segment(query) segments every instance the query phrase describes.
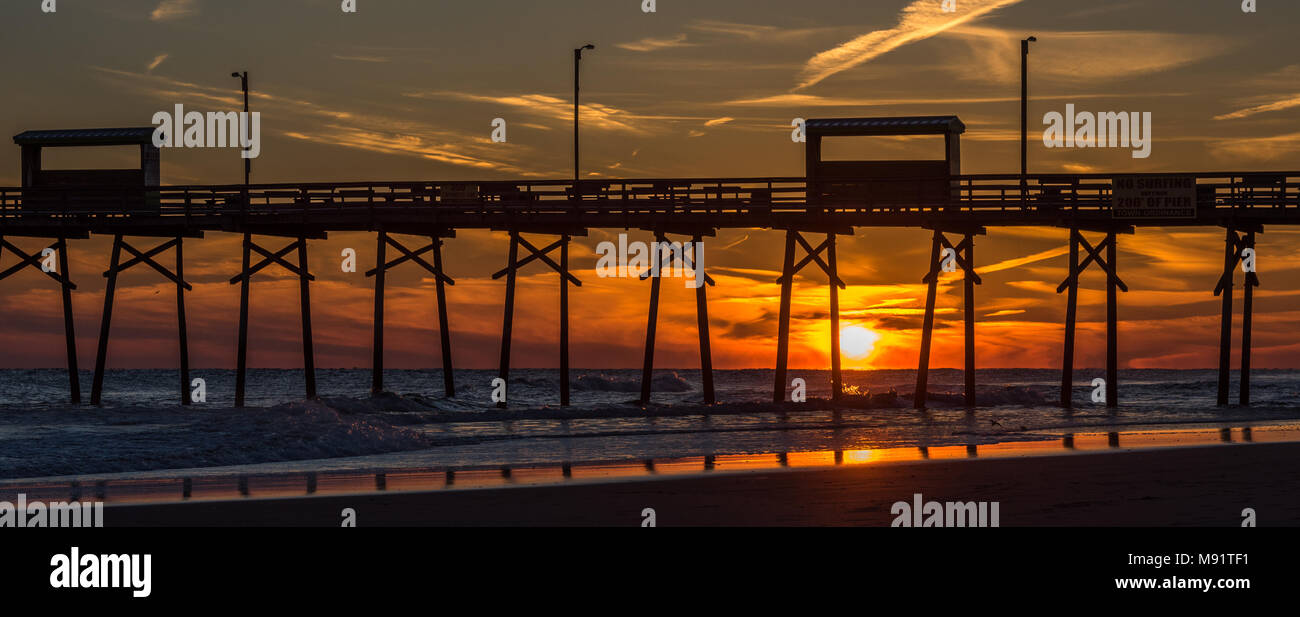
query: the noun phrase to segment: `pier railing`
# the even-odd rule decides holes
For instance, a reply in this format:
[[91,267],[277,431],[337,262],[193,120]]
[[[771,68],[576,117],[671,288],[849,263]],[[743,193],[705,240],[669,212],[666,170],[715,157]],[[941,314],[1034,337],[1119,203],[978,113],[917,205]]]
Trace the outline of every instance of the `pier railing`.
[[[975,240],[993,226],[1052,226],[1069,230],[1070,272],[1057,291],[1068,291],[1061,393],[1062,407],[1072,407],[1074,342],[1080,276],[1091,266],[1104,272],[1107,290],[1105,403],[1118,405],[1118,292],[1129,290],[1119,275],[1119,238],[1139,225],[1221,227],[1225,229],[1224,269],[1215,290],[1223,304],[1218,403],[1228,404],[1234,273],[1239,263],[1245,273],[1239,398],[1249,405],[1250,318],[1254,288],[1260,284],[1254,272],[1255,237],[1269,225],[1300,225],[1300,172],[1227,172],[1188,174],[1016,174],[915,177],[806,179],[802,177],[503,181],[310,183],[86,188],[0,188],[0,249],[19,258],[0,278],[34,267],[61,284],[72,401],[80,402],[67,240],[100,233],[113,235],[90,402],[101,403],[117,275],[131,268],[146,265],[175,283],[181,360],[178,387],[182,405],[191,403],[185,311],[184,241],[211,231],[243,233],[241,270],[229,282],[241,286],[235,405],[244,405],[251,287],[254,274],[274,265],[299,278],[306,397],[316,397],[310,305],[309,241],[337,231],[375,232],[375,295],[372,392],[383,392],[384,273],[403,264],[421,266],[432,275],[437,297],[445,394],[455,396],[445,289],[455,282],[443,268],[442,244],[459,229],[495,229],[509,232],[507,267],[492,277],[507,279],[499,378],[508,383],[517,271],[528,265],[546,264],[561,276],[561,406],[569,404],[568,289],[582,283],[568,267],[571,238],[600,227],[649,230],[660,243],[669,235],[689,237],[697,247],[721,228],[770,228],[785,232],[773,403],[786,400],[794,277],[813,264],[826,276],[830,298],[832,399],[843,395],[839,345],[839,289],[847,285],[839,276],[836,236],[853,234],[855,227],[924,227],[932,233],[914,407],[926,406],[930,352],[940,273],[961,270],[964,290],[965,393],[967,406],[976,406],[974,286],[981,283],[974,256]],[[695,289],[704,401],[714,403],[708,322],[706,273]],[[661,277],[652,276],[640,403],[650,404]],[[41,256],[10,242],[7,236],[49,237],[62,269],[47,271]],[[264,247],[254,236],[289,238],[284,248]],[[151,248],[137,248],[128,237],[154,237],[162,242]],[[175,259],[174,269],[155,259],[170,249]],[[393,235],[417,236],[421,244],[410,246]],[[539,236],[559,237],[548,244],[532,244]]]
[[[135,219],[179,223],[206,229],[230,228],[230,222],[269,215],[281,221],[294,216],[328,228],[332,215],[375,217],[386,214],[420,214],[435,218],[456,215],[457,226],[474,226],[478,216],[486,226],[499,215],[575,216],[588,215],[648,216],[683,215],[716,215],[736,225],[771,214],[929,215],[942,214],[989,216],[996,225],[1000,214],[1011,213],[1021,223],[1073,213],[1104,215],[1112,208],[1113,180],[1124,175],[1082,174],[1039,174],[1027,176],[1003,174],[920,178],[842,178],[817,182],[812,191],[803,177],[588,180],[575,185],[572,181],[540,180],[425,182],[359,182],[165,186],[154,188],[0,188],[0,227],[35,222],[75,225],[92,221],[125,223]],[[1247,211],[1288,218],[1300,207],[1300,172],[1161,174],[1195,179],[1198,212]]]

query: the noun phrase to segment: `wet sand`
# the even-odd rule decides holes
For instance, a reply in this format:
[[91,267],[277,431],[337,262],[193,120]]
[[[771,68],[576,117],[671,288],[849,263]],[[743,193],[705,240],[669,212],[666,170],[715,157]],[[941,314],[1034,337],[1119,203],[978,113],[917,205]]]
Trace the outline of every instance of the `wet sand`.
[[1263,443],[994,459],[937,460],[825,468],[705,474],[590,483],[354,495],[185,502],[147,505],[109,505],[104,516],[108,526],[339,526],[344,508],[355,509],[357,526],[639,526],[644,508],[654,508],[657,526],[889,526],[894,519],[890,506],[921,492],[925,501],[1000,502],[1000,526],[1240,526],[1243,508],[1255,509],[1259,526],[1300,526],[1300,443]]

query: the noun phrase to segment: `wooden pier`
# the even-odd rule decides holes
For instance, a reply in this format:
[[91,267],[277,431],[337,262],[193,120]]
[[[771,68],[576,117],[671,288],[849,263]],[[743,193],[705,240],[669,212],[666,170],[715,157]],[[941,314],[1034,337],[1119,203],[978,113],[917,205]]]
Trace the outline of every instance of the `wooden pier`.
[[[183,244],[211,233],[242,234],[242,268],[229,281],[242,286],[235,404],[244,405],[249,297],[254,275],[273,265],[299,276],[306,395],[315,397],[308,244],[333,232],[375,232],[376,266],[365,274],[375,279],[373,392],[383,391],[384,273],[410,261],[435,277],[445,395],[455,396],[446,288],[456,283],[443,267],[444,242],[465,228],[508,232],[507,266],[492,277],[507,279],[499,377],[508,380],[517,271],[538,261],[559,273],[561,404],[569,405],[569,286],[583,284],[569,269],[569,243],[594,228],[642,230],[661,242],[675,234],[699,243],[724,228],[769,229],[786,233],[773,402],[785,401],[793,278],[814,262],[830,286],[832,392],[837,399],[842,391],[838,331],[838,291],[846,287],[837,263],[836,238],[862,228],[911,228],[932,230],[925,311],[914,405],[925,407],[938,280],[947,259],[964,278],[965,403],[975,407],[975,286],[981,283],[974,259],[974,240],[996,227],[1036,226],[1060,229],[1070,245],[1070,272],[1057,291],[1067,292],[1060,406],[1070,408],[1079,279],[1093,263],[1107,276],[1106,405],[1119,405],[1118,291],[1128,291],[1117,264],[1118,239],[1140,226],[1225,228],[1224,271],[1214,290],[1223,306],[1218,404],[1228,404],[1234,273],[1267,225],[1300,225],[1300,172],[1240,172],[1161,174],[1194,188],[1195,202],[1175,214],[1130,216],[1116,207],[1117,183],[1148,177],[1129,174],[961,175],[955,158],[963,125],[953,117],[809,121],[809,172],[805,177],[630,179],[599,181],[532,181],[321,183],[161,186],[147,180],[156,158],[138,130],[124,137],[92,132],[28,132],[14,139],[24,147],[24,188],[0,188],[0,259],[6,251],[19,260],[0,273],[0,280],[28,267],[41,268],[41,253],[29,254],[13,243],[12,238],[42,238],[58,254],[59,272],[44,272],[62,288],[71,400],[81,402],[73,324],[73,280],[67,266],[67,243],[94,234],[114,237],[90,403],[101,403],[117,274],[144,264],[176,284],[179,324],[181,402],[189,403],[188,362]],[[43,182],[39,168],[39,153],[27,155],[27,149],[89,142],[106,145],[141,144],[145,182],[112,183],[100,176],[76,182]],[[944,133],[949,157],[942,162],[820,163],[821,135],[881,135]],[[1249,404],[1252,293],[1260,281],[1252,270],[1245,274],[1240,403]],[[706,290],[712,279],[696,288],[705,402],[714,403]],[[660,277],[651,278],[641,402],[650,403]],[[255,236],[285,240],[289,243],[275,252],[253,241]],[[430,243],[413,250],[395,238],[399,235],[424,238]],[[156,247],[140,251],[128,239],[159,239]],[[174,249],[174,270],[154,259]],[[1084,234],[1102,234],[1095,246]],[[816,247],[806,236],[825,237]],[[389,247],[401,255],[389,261]]]

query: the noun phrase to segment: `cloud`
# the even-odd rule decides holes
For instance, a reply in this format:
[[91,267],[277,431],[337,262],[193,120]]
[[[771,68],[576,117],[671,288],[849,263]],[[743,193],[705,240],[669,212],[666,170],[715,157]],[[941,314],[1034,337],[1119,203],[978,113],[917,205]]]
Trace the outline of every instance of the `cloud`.
[[450,138],[443,132],[430,127],[429,134],[413,134],[407,131],[398,131],[342,125],[328,125],[314,128],[310,133],[286,131],[286,136],[294,139],[324,145],[339,146],[383,154],[415,156],[434,161],[463,167],[529,176],[539,175],[517,166],[488,158],[485,148],[478,146],[471,136],[456,140]]
[[1217,156],[1228,159],[1246,159],[1262,161],[1274,160],[1300,152],[1300,132],[1267,137],[1216,140],[1212,145]]
[[196,0],[162,0],[158,6],[151,13],[150,19],[154,21],[165,21],[183,18],[197,13],[198,9]]
[[[1034,32],[1039,40],[1031,49],[1030,62],[1031,77],[1073,84],[1081,80],[1106,81],[1160,72],[1188,65],[1224,53],[1237,44],[1231,39],[1222,36],[1133,30],[1082,31],[1046,31],[1039,29]],[[1020,76],[1020,41],[1026,33],[1018,30],[968,25],[949,29],[947,35],[967,45],[966,53],[955,54],[966,61],[951,63],[945,67],[960,78],[1005,83],[1018,83]]]
[[790,28],[713,20],[696,20],[686,26],[687,30],[729,38],[739,38],[759,42],[776,42],[781,43],[794,42],[836,31],[846,30],[846,26]]
[[665,39],[648,38],[644,38],[634,42],[615,44],[616,47],[630,51],[647,52],[663,49],[686,47],[690,47],[695,45],[686,42],[687,34],[680,34],[674,37]]
[[730,117],[723,117],[714,119],[705,122],[705,126],[710,127],[718,126],[734,121],[734,118]]
[[1066,246],[1037,253],[1023,257],[1011,259],[981,267],[977,266],[976,269],[977,273],[984,274],[1012,269],[1020,266],[1061,256],[1069,253],[1069,247]]
[[1300,94],[1293,94],[1281,99],[1213,117],[1216,120],[1239,119],[1258,114],[1274,111],[1278,111],[1300,106]]
[[155,57],[150,63],[147,68],[147,72],[151,72],[164,62],[169,56],[166,52]]
[[960,104],[994,103],[1019,101],[1018,97],[992,97],[945,99],[907,98],[881,99],[833,97],[794,93],[786,93],[775,95],[755,98],[731,100],[725,103],[729,105],[740,105],[760,107],[850,107],[937,104],[945,105]]
[[898,25],[892,29],[879,30],[857,37],[834,48],[821,52],[806,62],[797,88],[805,88],[816,84],[840,72],[853,68],[905,45],[927,39],[952,28],[968,23],[995,10],[1021,2],[1021,0],[963,0],[961,4],[962,10],[956,13],[944,13],[940,3],[929,0],[917,0],[904,8]]
[[[757,107],[867,107],[871,106],[962,105],[994,104],[1020,101],[1019,96],[979,97],[936,98],[915,97],[911,98],[865,98],[833,97],[796,93],[784,93],[775,95],[753,98],[725,101],[725,105],[741,105]],[[1047,95],[1035,95],[1032,99],[1036,101],[1057,100],[1074,101],[1088,99],[1130,98],[1136,96],[1162,97],[1167,96],[1182,96],[1182,93],[1161,92],[1126,95],[1101,93],[1091,94]]]
[[390,58],[375,56],[348,56],[335,54],[331,56],[335,59],[347,61],[374,63],[385,63],[390,62]]
[[[572,101],[544,94],[531,94],[500,96],[489,96],[458,92],[436,91],[408,93],[404,96],[416,98],[444,98],[512,107],[541,116],[568,123],[572,123],[573,113]],[[597,103],[588,103],[581,106],[582,124],[584,129],[590,128],[643,135],[652,133],[667,121],[680,120],[702,120],[706,118],[642,115],[622,109]]]
[[[321,106],[306,100],[280,96],[259,88],[252,93],[257,109],[267,114],[283,114],[301,125],[284,129],[281,133],[292,139],[321,145],[336,146],[377,153],[418,157],[443,163],[480,170],[490,170],[526,176],[537,176],[560,171],[531,169],[521,162],[535,153],[525,150],[496,148],[485,138],[460,131],[396,117],[385,116],[370,108],[361,113]],[[218,109],[238,109],[242,104],[242,98],[229,88],[207,86],[154,75],[95,67],[100,73],[132,89],[165,101],[169,105],[178,102],[189,104],[199,101]]]
[[[1085,174],[1099,173],[1103,170],[1096,166],[1080,163],[1064,163],[1060,166],[1062,170],[1070,173]],[[1019,139],[1018,135],[1015,139]]]

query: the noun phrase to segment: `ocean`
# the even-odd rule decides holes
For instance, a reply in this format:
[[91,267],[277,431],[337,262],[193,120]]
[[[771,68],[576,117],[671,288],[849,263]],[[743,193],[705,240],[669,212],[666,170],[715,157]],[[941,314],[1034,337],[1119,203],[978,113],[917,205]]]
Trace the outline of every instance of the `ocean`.
[[[515,370],[509,385],[510,409],[501,411],[491,402],[493,370],[457,370],[457,397],[443,398],[440,370],[392,370],[385,373],[386,394],[369,396],[370,372],[364,369],[318,371],[319,399],[304,401],[301,370],[250,370],[246,409],[233,408],[234,372],[227,370],[194,370],[191,376],[206,381],[207,403],[179,406],[179,381],[176,370],[124,370],[107,372],[102,408],[69,405],[66,373],[59,370],[0,370],[0,480],[100,477],[186,477],[208,473],[299,473],[540,465],[597,461],[635,461],[700,456],[919,448],[1060,440],[1063,434],[1185,427],[1244,427],[1289,424],[1300,419],[1300,370],[1254,370],[1251,407],[1215,407],[1216,370],[1121,370],[1119,409],[1092,402],[1092,381],[1105,371],[1077,370],[1072,412],[1058,407],[1059,371],[1042,369],[977,371],[979,407],[969,411],[962,406],[960,370],[931,370],[929,408],[922,413],[911,408],[915,370],[844,371],[845,387],[862,394],[838,409],[829,405],[829,371],[791,370],[789,377],[807,380],[807,403],[771,404],[772,370],[715,370],[718,405],[704,406],[698,370],[656,370],[651,406],[639,407],[640,370],[573,370],[571,408],[559,407],[558,370]],[[90,373],[83,373],[83,399],[89,400]]]

